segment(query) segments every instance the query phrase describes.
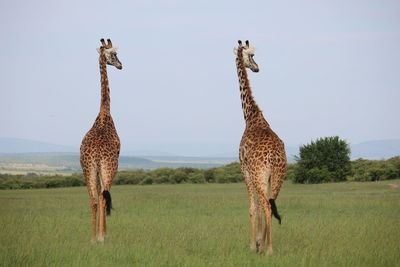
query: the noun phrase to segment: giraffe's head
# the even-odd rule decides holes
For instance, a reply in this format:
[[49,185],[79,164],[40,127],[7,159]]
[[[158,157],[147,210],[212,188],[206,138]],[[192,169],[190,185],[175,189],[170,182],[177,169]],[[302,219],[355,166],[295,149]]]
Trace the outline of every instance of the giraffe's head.
[[240,54],[242,56],[245,67],[249,68],[250,69],[254,72],[258,72],[259,70],[259,68],[257,64],[254,60],[254,53],[256,49],[256,48],[249,45],[249,41],[247,39],[246,41],[246,45],[244,46],[243,47],[242,42],[240,39],[238,42],[239,46],[234,48],[234,52],[239,58]]
[[113,47],[110,39],[107,39],[107,45],[104,40],[105,39],[101,39],[102,46],[99,48],[97,48],[97,50],[101,56],[103,52],[104,54],[106,59],[106,63],[109,65],[115,66],[116,68],[120,70],[122,69],[122,65],[117,56],[117,47]]

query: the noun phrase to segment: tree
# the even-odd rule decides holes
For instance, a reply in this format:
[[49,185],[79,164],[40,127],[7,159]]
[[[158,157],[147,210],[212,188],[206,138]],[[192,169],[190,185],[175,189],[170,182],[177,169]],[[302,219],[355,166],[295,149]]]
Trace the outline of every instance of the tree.
[[300,147],[300,154],[297,158],[297,166],[294,175],[294,182],[299,183],[313,183],[332,182],[345,181],[347,176],[351,174],[350,150],[349,145],[344,140],[340,140],[338,136],[330,137],[321,138],[311,142],[311,143]]

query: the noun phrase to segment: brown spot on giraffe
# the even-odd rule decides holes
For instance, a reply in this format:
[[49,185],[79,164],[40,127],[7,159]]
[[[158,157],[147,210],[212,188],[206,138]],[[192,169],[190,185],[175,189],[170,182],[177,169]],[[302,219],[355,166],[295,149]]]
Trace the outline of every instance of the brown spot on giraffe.
[[[105,212],[110,213],[111,205],[111,196],[109,192],[113,178],[117,172],[120,147],[120,141],[110,113],[110,94],[107,73],[106,64],[112,65],[121,70],[122,65],[117,57],[116,50],[112,45],[110,39],[106,45],[103,38],[101,40],[102,45],[98,50],[100,55],[99,60],[101,80],[101,102],[100,111],[92,127],[83,138],[80,149],[80,161],[88,190],[92,212],[92,242],[98,241],[103,242],[106,236],[106,221]],[[99,210],[98,225],[96,225],[97,217],[97,210]]]
[[[248,40],[244,47],[239,40],[239,46],[235,48],[236,58],[236,63],[239,82],[242,106],[246,127],[240,143],[239,158],[249,197],[250,233],[250,248],[260,252],[264,252],[265,243],[266,237],[268,242],[268,253],[272,253],[272,214],[280,221],[280,217],[275,204],[275,200],[278,195],[285,176],[287,161],[283,142],[270,127],[254,99],[247,74],[246,68],[250,68],[254,73],[259,71],[258,65],[253,59],[255,48],[249,46]],[[258,232],[256,240],[256,217],[258,217]],[[265,225],[263,229],[262,216],[262,210],[264,214]]]

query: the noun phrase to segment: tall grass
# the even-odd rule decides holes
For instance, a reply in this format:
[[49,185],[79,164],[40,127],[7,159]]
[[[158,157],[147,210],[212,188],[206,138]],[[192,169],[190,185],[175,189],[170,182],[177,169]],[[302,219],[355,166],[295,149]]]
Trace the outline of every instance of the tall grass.
[[93,245],[90,241],[90,212],[88,196],[85,187],[72,188],[0,191],[0,265],[6,266],[195,266],[400,266],[400,189],[390,188],[387,183],[400,184],[400,179],[381,182],[376,182],[303,185],[284,184],[277,202],[278,208],[283,217],[282,226],[273,221],[273,238],[274,252],[273,256],[257,255],[249,250],[249,226],[247,193],[243,184],[200,184],[133,186],[113,186],[112,193],[114,209],[108,220],[108,238],[104,244]]

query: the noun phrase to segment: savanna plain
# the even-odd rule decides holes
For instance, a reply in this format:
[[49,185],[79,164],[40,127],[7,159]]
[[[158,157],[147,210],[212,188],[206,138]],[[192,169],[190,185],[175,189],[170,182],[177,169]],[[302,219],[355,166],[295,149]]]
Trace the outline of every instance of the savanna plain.
[[104,244],[91,244],[90,239],[90,227],[91,215],[86,188],[82,187],[51,189],[7,190],[0,191],[0,265],[5,266],[400,266],[400,188],[389,184],[400,186],[400,179],[380,182],[351,182],[311,185],[302,185],[285,182],[277,201],[278,208],[283,218],[281,226],[274,218],[273,225],[273,255],[260,255],[249,250],[249,225],[247,192],[243,183],[231,184],[194,184],[131,186],[113,186],[111,190],[114,209],[107,221],[108,238]]

